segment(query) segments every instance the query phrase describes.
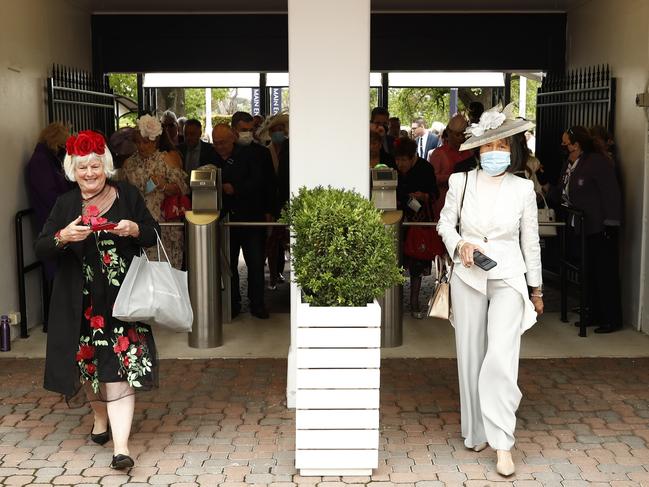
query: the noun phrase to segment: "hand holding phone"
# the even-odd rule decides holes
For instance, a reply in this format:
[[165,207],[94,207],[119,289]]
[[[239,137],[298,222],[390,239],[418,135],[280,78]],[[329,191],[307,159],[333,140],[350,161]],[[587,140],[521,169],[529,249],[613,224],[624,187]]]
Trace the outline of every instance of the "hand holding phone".
[[495,261],[491,259],[478,250],[474,250],[473,255],[474,264],[485,271],[487,271],[491,269],[497,265]]

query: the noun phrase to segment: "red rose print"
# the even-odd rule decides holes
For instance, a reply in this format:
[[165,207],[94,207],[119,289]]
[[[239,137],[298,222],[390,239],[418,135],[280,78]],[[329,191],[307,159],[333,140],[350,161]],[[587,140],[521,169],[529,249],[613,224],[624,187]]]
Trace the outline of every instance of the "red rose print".
[[93,346],[85,345],[81,345],[79,350],[79,354],[82,359],[85,360],[89,360],[93,358],[95,353],[95,349]]
[[92,315],[92,306],[90,306],[85,310],[84,315],[84,317],[88,320],[90,320]]
[[99,315],[98,315],[91,317],[90,322],[90,324],[91,328],[95,329],[99,329],[104,328],[105,325],[103,316]]
[[139,341],[137,332],[136,332],[134,328],[132,327],[133,328],[129,328],[127,334],[130,341],[130,342],[135,343]]
[[141,346],[138,346],[136,352],[136,356],[140,357],[142,354],[143,353],[142,348]]
[[117,342],[113,348],[116,353],[126,351],[128,348],[130,343],[127,337],[123,336],[119,336],[121,337],[118,337]]
[[77,352],[75,357],[75,361],[77,361],[78,362],[83,360],[83,358],[80,352]]
[[123,363],[124,367],[128,367],[130,363],[128,356],[127,356],[125,357],[124,358]]
[[94,205],[91,205],[86,208],[86,216],[91,217],[96,217],[99,215],[99,211],[98,207]]
[[111,259],[110,255],[106,252],[103,256],[103,263],[107,265],[111,263]]
[[86,370],[88,373],[88,374],[92,375],[94,374],[96,370],[96,366],[92,363],[90,363],[86,365]]

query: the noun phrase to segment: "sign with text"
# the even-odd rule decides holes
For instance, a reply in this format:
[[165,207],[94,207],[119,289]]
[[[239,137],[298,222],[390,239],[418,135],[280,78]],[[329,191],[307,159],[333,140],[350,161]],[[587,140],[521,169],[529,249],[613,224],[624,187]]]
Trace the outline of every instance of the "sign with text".
[[270,102],[271,108],[271,114],[274,115],[282,110],[282,88],[271,88],[271,98]]
[[258,88],[252,88],[252,92],[251,107],[252,115],[260,115],[261,113],[261,104],[260,89]]

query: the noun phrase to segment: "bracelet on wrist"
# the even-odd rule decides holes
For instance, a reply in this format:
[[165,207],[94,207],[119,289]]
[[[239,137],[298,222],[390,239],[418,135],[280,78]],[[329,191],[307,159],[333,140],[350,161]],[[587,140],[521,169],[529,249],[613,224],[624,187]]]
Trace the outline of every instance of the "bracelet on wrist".
[[65,247],[66,243],[65,245],[62,240],[61,235],[62,230],[60,230],[56,232],[54,236],[55,245],[58,247]]
[[543,297],[543,293],[542,292],[540,293],[534,293],[530,294],[530,297],[536,297],[541,298]]

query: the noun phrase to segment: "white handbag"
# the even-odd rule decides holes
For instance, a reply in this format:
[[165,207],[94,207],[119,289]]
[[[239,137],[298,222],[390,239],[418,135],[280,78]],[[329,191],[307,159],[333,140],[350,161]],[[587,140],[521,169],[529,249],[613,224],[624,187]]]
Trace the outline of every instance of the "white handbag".
[[[141,256],[135,256],[121,285],[113,309],[113,317],[126,322],[142,322],[147,324],[160,326],[176,332],[190,332],[192,328],[193,314],[188,290],[187,273],[173,268],[170,263],[162,242],[158,235],[158,261],[150,261],[144,251]],[[160,248],[162,248],[166,261],[160,261]]]
[[428,309],[427,316],[438,318],[449,320],[451,308],[450,295],[450,279],[453,268],[453,263],[447,256],[441,257],[437,255],[434,262],[436,271],[434,292],[428,303]]
[[542,223],[556,223],[556,217],[554,209],[550,208],[549,207],[545,198],[541,193],[542,200],[543,198],[544,207],[539,209],[538,210],[539,236],[544,237],[550,237],[557,236],[557,230],[556,226],[552,226],[540,225]]

